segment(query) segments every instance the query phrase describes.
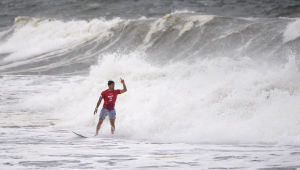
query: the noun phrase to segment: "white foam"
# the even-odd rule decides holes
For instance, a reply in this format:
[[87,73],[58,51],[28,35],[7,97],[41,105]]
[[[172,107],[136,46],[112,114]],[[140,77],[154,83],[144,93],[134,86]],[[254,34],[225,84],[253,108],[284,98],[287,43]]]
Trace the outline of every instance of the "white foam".
[[2,60],[5,62],[10,62],[24,59],[33,57],[47,52],[54,51],[59,49],[70,48],[79,44],[83,43],[96,37],[101,38],[109,37],[113,33],[108,30],[120,21],[120,19],[116,19],[108,21],[101,19],[94,19],[89,21],[79,20],[68,21],[66,22],[58,20],[50,19],[46,19],[23,17],[18,17],[15,19],[14,32],[8,40],[0,45],[0,53],[9,53],[9,55]]
[[[298,143],[300,139],[299,135],[300,131],[300,95],[299,91],[300,83],[299,72],[292,57],[286,65],[279,66],[267,64],[258,64],[250,59],[235,60],[224,57],[202,60],[175,62],[161,67],[151,65],[143,59],[142,54],[133,53],[129,55],[107,54],[100,60],[98,65],[92,67],[89,77],[83,83],[66,85],[59,93],[48,96],[43,103],[48,103],[48,107],[52,107],[54,114],[60,115],[65,122],[61,125],[73,127],[90,127],[93,131],[99,116],[93,116],[93,111],[101,91],[107,88],[106,81],[112,79],[116,81],[116,88],[121,88],[118,77],[124,77],[128,87],[128,92],[119,96],[116,106],[117,114],[117,133],[132,138],[139,138],[164,141],[228,143],[235,142],[249,143],[258,142]],[[105,123],[101,133],[109,133],[109,125]]]
[[148,32],[143,41],[143,43],[140,48],[140,49],[145,50],[153,45],[155,42],[157,38],[152,38],[154,37],[153,35],[157,33],[162,33],[169,30],[175,29],[179,31],[178,36],[178,38],[184,34],[186,32],[190,30],[194,27],[200,27],[206,23],[212,20],[214,17],[213,15],[196,15],[198,16],[192,15],[188,15],[188,17],[186,17],[180,18],[177,14],[185,13],[186,14],[192,14],[193,12],[180,11],[176,11],[176,12],[168,14],[163,17],[153,21]]
[[300,18],[298,19],[293,22],[289,23],[283,35],[284,37],[283,41],[285,42],[283,43],[297,39],[299,36],[300,38]]

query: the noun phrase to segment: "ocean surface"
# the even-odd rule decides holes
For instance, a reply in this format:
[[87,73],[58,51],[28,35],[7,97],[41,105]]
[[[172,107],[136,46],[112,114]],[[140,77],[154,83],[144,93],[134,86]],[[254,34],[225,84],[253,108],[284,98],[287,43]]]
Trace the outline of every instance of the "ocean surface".
[[[300,0],[171,0],[50,0],[0,0],[0,170],[56,169],[223,169],[295,170],[300,168]],[[111,135],[109,121],[105,120],[98,137],[93,137],[99,115],[92,115],[101,91],[107,89],[107,81],[111,79],[116,82],[116,89],[121,89],[120,77],[124,78],[128,89],[126,93],[119,95],[116,105],[116,134]],[[83,138],[76,136],[72,131],[80,133],[90,138]]]

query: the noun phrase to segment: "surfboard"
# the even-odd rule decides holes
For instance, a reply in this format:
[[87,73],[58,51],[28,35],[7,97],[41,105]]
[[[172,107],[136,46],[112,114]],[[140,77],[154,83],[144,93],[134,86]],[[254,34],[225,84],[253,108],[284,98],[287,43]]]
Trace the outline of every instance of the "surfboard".
[[73,131],[72,130],[73,133],[80,137],[85,138],[89,138],[81,134],[77,133]]

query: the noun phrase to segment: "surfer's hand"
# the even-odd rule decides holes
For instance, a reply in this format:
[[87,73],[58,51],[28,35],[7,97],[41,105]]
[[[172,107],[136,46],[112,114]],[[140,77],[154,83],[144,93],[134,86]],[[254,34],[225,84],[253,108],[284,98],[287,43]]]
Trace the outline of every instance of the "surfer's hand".
[[124,82],[125,84],[124,79],[120,78],[121,83],[124,84]]
[[97,108],[95,108],[94,112],[94,116],[97,112]]

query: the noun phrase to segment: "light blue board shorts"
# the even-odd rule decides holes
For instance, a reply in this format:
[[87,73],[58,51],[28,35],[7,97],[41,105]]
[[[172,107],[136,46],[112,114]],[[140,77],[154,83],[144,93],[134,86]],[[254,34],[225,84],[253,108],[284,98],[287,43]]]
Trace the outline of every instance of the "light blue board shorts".
[[115,109],[111,110],[106,109],[103,107],[100,112],[100,113],[99,117],[103,119],[105,119],[105,118],[108,114],[109,118],[110,119],[116,119],[116,113]]

